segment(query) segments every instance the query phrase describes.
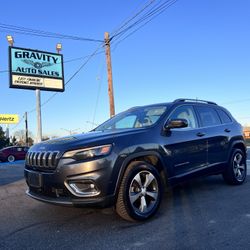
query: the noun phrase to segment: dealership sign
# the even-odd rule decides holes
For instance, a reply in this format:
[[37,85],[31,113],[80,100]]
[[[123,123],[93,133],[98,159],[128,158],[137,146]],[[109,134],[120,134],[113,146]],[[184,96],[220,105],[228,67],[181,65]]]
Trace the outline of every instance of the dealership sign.
[[0,114],[0,124],[15,124],[19,123],[19,116],[16,114]]
[[64,86],[63,63],[63,56],[60,54],[51,53],[42,51],[14,47],[9,47],[9,51],[10,83],[10,87],[14,88],[37,89],[55,91],[64,91]]

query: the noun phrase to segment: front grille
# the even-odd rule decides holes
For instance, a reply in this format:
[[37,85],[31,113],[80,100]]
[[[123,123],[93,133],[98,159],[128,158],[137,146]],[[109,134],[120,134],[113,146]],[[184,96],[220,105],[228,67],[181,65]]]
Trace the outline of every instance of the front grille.
[[37,151],[35,152],[28,152],[26,155],[26,165],[28,166],[41,168],[46,169],[55,169],[57,165],[59,158],[58,159],[59,153],[58,151]]

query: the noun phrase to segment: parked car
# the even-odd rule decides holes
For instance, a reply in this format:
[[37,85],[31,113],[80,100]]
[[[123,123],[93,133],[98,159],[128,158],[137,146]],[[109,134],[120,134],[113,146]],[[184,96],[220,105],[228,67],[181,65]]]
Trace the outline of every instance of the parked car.
[[0,150],[0,161],[4,161],[13,162],[16,160],[24,160],[27,152],[28,152],[29,148],[30,147],[18,146],[14,146],[10,147],[4,148]]
[[107,206],[114,205],[118,214],[126,220],[139,221],[147,219],[155,214],[161,202],[163,189],[166,184],[174,185],[180,182],[205,175],[222,174],[225,181],[233,185],[239,185],[243,183],[246,177],[246,149],[241,126],[225,108],[219,106],[213,102],[188,99],[179,99],[170,103],[158,104],[132,108],[113,117],[89,133],[60,138],[40,143],[31,147],[26,157],[25,176],[29,188],[26,193],[31,197],[41,201],[60,205]]

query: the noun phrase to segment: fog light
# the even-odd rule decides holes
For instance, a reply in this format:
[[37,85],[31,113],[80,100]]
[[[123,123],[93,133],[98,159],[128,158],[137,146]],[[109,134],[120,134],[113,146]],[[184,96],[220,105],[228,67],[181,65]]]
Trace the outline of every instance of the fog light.
[[67,187],[72,194],[76,196],[83,197],[87,197],[96,196],[100,194],[100,191],[92,180],[71,180],[67,182],[69,183],[65,183]]

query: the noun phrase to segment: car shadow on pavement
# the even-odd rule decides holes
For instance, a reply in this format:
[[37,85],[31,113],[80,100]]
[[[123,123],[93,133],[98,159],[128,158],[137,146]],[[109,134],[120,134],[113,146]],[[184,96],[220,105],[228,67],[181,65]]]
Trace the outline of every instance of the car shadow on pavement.
[[[144,222],[131,223],[120,218],[115,212],[113,207],[104,209],[55,206],[37,201],[30,198],[25,195],[25,190],[28,188],[22,180],[19,184],[12,184],[5,189],[16,188],[2,192],[4,202],[3,207],[4,215],[0,224],[0,248],[7,249],[15,249],[18,243],[22,249],[26,249],[30,247],[41,249],[47,248],[54,249],[137,249],[141,246],[147,247],[152,245],[152,249],[166,249],[164,243],[170,249],[194,249],[193,246],[199,246],[198,238],[202,242],[206,242],[208,248],[199,248],[202,249],[214,249],[218,238],[213,238],[215,242],[207,241],[207,233],[213,234],[214,231],[222,229],[218,228],[225,223],[229,223],[235,208],[230,202],[237,202],[240,198],[239,194],[247,188],[248,184],[236,187],[226,185],[221,176],[212,176],[210,177],[202,178],[181,184],[169,189],[164,195],[162,204],[159,210],[152,219]],[[21,203],[23,209],[17,209]],[[226,216],[223,219],[220,211]],[[8,223],[8,227],[4,226]]]

